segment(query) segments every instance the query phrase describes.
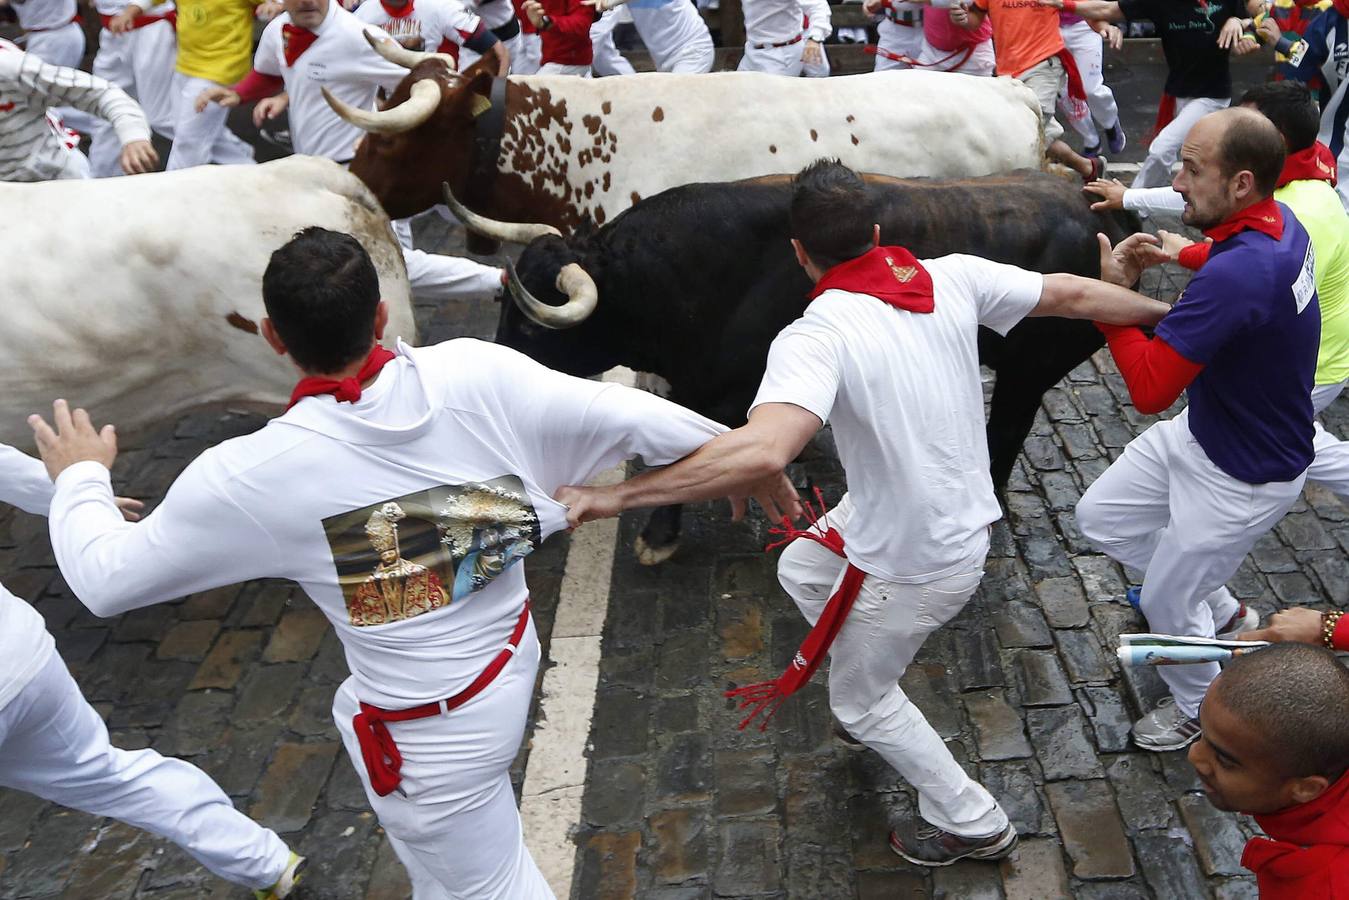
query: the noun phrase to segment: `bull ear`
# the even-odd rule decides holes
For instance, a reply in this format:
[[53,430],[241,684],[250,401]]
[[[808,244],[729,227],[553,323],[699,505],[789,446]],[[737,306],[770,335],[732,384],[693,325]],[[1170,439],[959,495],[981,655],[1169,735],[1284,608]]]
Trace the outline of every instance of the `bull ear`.
[[[476,118],[491,108],[490,97],[493,76],[490,72],[478,72],[467,76],[461,84],[454,91],[454,101],[458,114],[466,114],[471,118]],[[470,66],[469,73],[474,70]]]

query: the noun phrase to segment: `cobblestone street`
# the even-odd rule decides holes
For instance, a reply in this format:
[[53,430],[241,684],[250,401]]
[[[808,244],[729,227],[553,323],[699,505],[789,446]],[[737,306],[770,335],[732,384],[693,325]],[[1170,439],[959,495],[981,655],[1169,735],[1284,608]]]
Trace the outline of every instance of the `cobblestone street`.
[[[723,503],[689,508],[680,552],[657,568],[639,566],[631,549],[646,514],[621,519],[605,624],[570,900],[695,900],[699,898],[1109,900],[1256,897],[1255,883],[1238,862],[1252,822],[1210,808],[1183,753],[1152,754],[1131,747],[1128,725],[1164,693],[1153,669],[1121,670],[1113,656],[1119,633],[1145,629],[1124,600],[1127,574],[1085,545],[1072,514],[1081,493],[1154,417],[1137,414],[1107,354],[1101,352],[1048,394],[1012,478],[983,583],[963,613],[931,638],[901,683],[964,764],[1004,804],[1022,836],[1018,852],[1000,865],[967,861],[931,872],[904,863],[885,843],[891,822],[915,814],[914,794],[870,751],[855,749],[834,737],[823,673],[785,704],[765,732],[735,729],[742,715],[722,691],[779,675],[807,631],[776,579],[766,522],[731,523]],[[86,695],[108,722],[115,745],[183,756],[211,774],[242,810],[275,829],[312,863],[300,900],[402,900],[411,890],[369,807],[330,718],[332,692],[348,673],[339,642],[312,602],[288,582],[251,582],[104,620],[84,611],[56,570],[43,519],[0,509],[0,571],[7,589],[36,605]],[[28,795],[0,790],[0,898],[97,900],[243,898],[248,892],[212,877],[175,846],[128,826],[53,806]],[[1263,616],[1292,603],[1349,608],[1349,510],[1314,486],[1244,563],[1229,587]],[[125,439],[113,486],[153,505],[184,466],[208,446],[263,425],[258,413],[216,408]],[[571,539],[559,534],[525,561],[539,633],[547,654]],[[498,308],[486,301],[418,307],[422,341],[493,334]],[[836,503],[844,487],[839,463],[825,450],[790,470],[798,484]],[[1349,435],[1349,402],[1341,398],[1325,417],[1331,431]],[[1150,289],[1173,297],[1180,283],[1167,272]],[[447,235],[422,223],[419,238],[440,249]],[[530,759],[528,738],[513,772],[518,791]],[[462,252],[462,234],[450,231],[448,252]]]

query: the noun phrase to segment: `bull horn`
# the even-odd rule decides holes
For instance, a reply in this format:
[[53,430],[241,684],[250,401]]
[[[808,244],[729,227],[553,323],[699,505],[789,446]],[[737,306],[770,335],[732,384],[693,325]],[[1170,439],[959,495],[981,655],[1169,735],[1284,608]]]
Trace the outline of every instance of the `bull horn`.
[[414,129],[429,119],[439,107],[441,100],[441,87],[436,81],[423,78],[412,85],[409,99],[395,107],[385,110],[361,110],[337,98],[325,86],[321,89],[324,98],[332,109],[344,120],[368,132],[380,134],[396,134]]
[[448,184],[443,182],[443,192],[447,206],[468,230],[482,237],[505,243],[527,244],[536,238],[546,235],[561,236],[561,232],[555,227],[545,224],[503,222],[485,217],[471,211],[455,198]]
[[410,50],[391,38],[378,37],[368,29],[362,32],[367,41],[376,52],[389,62],[410,69],[427,59],[438,59],[444,62],[451,73],[457,73],[457,62],[453,57],[447,54],[414,51]]
[[513,298],[526,316],[543,327],[558,330],[574,327],[587,319],[597,307],[598,291],[593,279],[579,264],[570,263],[562,267],[556,279],[557,289],[568,296],[568,302],[562,306],[551,306],[540,301],[532,295],[519,279],[513,262],[507,260],[508,286]]

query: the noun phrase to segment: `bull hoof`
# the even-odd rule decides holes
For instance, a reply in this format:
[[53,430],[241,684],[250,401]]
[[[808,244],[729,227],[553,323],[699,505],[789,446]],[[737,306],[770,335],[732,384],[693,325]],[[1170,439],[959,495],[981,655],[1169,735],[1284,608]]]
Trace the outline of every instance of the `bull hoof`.
[[639,564],[646,566],[655,566],[667,561],[674,555],[678,548],[678,542],[662,546],[654,547],[648,544],[644,537],[639,534],[634,543],[634,551]]

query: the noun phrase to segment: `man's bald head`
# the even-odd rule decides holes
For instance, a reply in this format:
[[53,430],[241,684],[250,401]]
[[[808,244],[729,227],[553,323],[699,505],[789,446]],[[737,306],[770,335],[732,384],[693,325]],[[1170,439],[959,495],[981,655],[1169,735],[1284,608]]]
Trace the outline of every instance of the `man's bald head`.
[[1229,178],[1244,170],[1252,172],[1256,193],[1263,198],[1273,193],[1284,164],[1286,150],[1284,142],[1276,127],[1268,118],[1249,108],[1231,107],[1208,114],[1196,124],[1196,128],[1207,119],[1217,130],[1217,159],[1225,176]]
[[1275,188],[1284,163],[1285,145],[1277,129],[1266,117],[1251,109],[1230,108],[1208,114],[1197,121],[1187,134],[1181,148],[1182,166],[1172,185],[1186,199],[1182,220],[1193,227],[1205,229],[1214,227],[1240,210],[1269,198]]

